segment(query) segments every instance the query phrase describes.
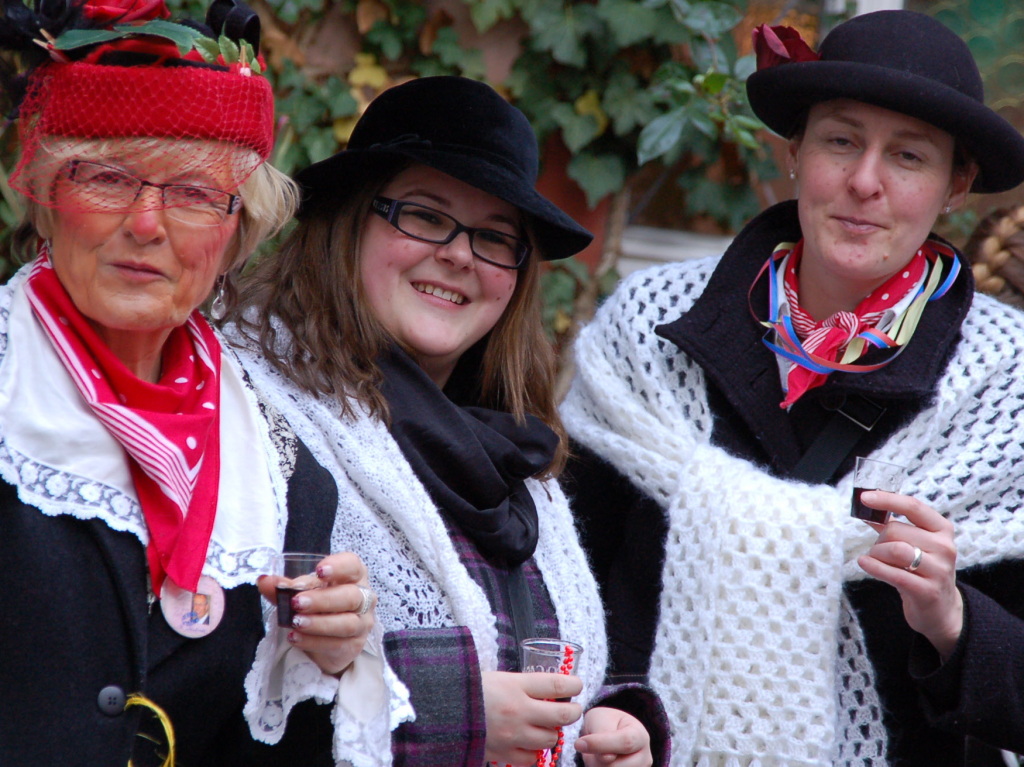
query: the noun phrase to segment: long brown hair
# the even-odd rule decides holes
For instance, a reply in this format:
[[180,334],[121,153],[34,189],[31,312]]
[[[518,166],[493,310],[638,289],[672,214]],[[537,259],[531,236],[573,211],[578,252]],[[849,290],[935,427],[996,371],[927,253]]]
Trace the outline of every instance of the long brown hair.
[[[359,256],[363,229],[373,199],[406,165],[383,165],[372,178],[364,177],[353,192],[309,210],[275,255],[262,259],[241,282],[239,300],[229,316],[249,338],[258,343],[263,354],[274,367],[311,395],[336,397],[345,413],[351,416],[353,399],[383,421],[388,421],[388,406],[381,392],[382,375],[374,359],[394,340],[369,309],[359,277]],[[567,454],[567,442],[554,399],[555,355],[542,327],[539,290],[540,258],[535,249],[526,266],[520,270],[509,305],[485,340],[479,372],[479,406],[510,412],[521,420],[528,414],[538,417],[559,435],[560,443],[555,459],[544,475],[555,476],[563,469]]]

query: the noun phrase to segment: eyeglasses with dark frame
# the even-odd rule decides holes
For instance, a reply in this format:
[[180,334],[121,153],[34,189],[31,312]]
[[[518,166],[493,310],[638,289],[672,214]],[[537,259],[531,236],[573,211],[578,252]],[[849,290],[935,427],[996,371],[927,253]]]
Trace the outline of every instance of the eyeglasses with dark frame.
[[68,163],[66,178],[74,184],[73,191],[87,206],[99,211],[122,212],[127,211],[137,202],[145,186],[160,190],[162,206],[170,217],[181,222],[196,225],[217,225],[239,210],[242,202],[239,196],[214,188],[176,183],[155,183],[137,177],[120,168],[85,160],[73,160]]
[[492,265],[507,269],[521,269],[525,264],[532,250],[530,243],[523,239],[492,229],[467,227],[448,214],[418,203],[379,196],[372,201],[372,210],[399,231],[414,239],[434,244],[446,244],[451,242],[462,232],[466,232],[469,238],[470,249],[474,256]]

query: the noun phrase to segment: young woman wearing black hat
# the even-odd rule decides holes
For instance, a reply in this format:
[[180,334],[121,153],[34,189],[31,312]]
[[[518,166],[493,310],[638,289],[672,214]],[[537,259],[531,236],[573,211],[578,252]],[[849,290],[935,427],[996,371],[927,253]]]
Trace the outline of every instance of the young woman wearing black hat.
[[[239,331],[252,347],[243,354],[253,379],[275,387],[277,406],[335,476],[341,497],[332,548],[361,551],[370,571],[389,664],[409,689],[415,716],[381,741],[402,765],[569,764],[580,751],[586,764],[643,765],[668,761],[664,732],[651,737],[637,716],[651,721],[657,701],[638,687],[601,690],[606,656],[602,609],[566,503],[555,478],[565,460],[566,446],[552,395],[552,353],[541,326],[537,285],[541,259],[564,258],[584,248],[591,236],[536,191],[537,145],[526,118],[487,85],[462,78],[441,77],[416,80],[390,89],[373,101],[354,131],[347,149],[299,174],[305,194],[299,225],[277,256],[264,262],[244,289]],[[580,644],[584,651],[564,658],[574,676],[519,672],[519,643],[527,637],[548,637]]]
[[[581,335],[576,350],[578,377],[561,411],[568,431],[581,447],[568,487],[608,606],[612,664],[618,673],[647,675],[666,703],[673,726],[676,765],[1001,764],[1001,754],[963,735],[1024,752],[1024,653],[1005,653],[1007,637],[1021,637],[1021,624],[996,603],[1022,616],[1024,517],[1019,514],[1024,455],[1013,430],[1024,396],[1017,356],[1024,339],[1019,313],[973,293],[970,272],[958,251],[929,232],[938,216],[961,205],[967,193],[1008,190],[1024,179],[1024,137],[984,105],[980,76],[965,43],[931,17],[898,11],[867,14],[835,27],[815,54],[792,29],[760,27],[754,34],[760,69],[747,82],[752,106],[769,127],[791,140],[787,162],[800,194],[760,214],[741,232],[721,259],[671,265],[630,276]],[[904,518],[871,526],[849,516],[855,455],[907,467],[901,494],[865,493],[866,505]]]

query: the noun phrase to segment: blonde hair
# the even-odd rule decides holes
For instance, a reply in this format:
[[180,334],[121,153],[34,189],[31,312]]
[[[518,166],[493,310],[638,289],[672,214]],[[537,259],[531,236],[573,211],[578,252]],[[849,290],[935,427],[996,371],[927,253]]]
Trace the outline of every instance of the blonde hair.
[[[229,147],[224,150],[239,153],[246,165],[259,162],[251,173],[239,183],[230,181],[231,191],[242,199],[238,229],[230,245],[229,274],[238,270],[262,242],[277,234],[294,215],[298,205],[299,193],[297,186],[291,179],[267,163],[261,162],[255,152],[243,147]],[[217,143],[152,137],[93,140],[62,137],[50,139],[45,145],[46,151],[37,152],[35,165],[45,165],[45,173],[34,167],[36,183],[52,189],[57,174],[71,159],[82,158],[100,160],[118,156],[146,156],[150,153],[179,158],[194,156],[196,143]],[[59,210],[28,196],[25,200],[25,218],[13,238],[12,251],[22,262],[35,258],[35,240],[51,231]],[[49,193],[35,196],[41,199],[52,197]],[[188,168],[188,162],[180,162],[181,168]]]
[[[387,403],[381,391],[382,377],[374,358],[394,340],[368,307],[359,273],[359,258],[363,227],[371,211],[371,202],[385,185],[407,165],[385,165],[372,177],[364,177],[350,194],[320,205],[306,214],[275,255],[260,260],[241,282],[238,303],[230,316],[276,368],[310,394],[336,398],[346,414],[352,415],[352,401],[358,402],[383,421],[388,419]],[[567,441],[556,407],[554,393],[555,355],[542,327],[539,292],[540,255],[535,251],[520,271],[509,304],[491,332],[478,345],[483,355],[477,370],[479,393],[475,405],[509,412],[521,419],[530,414],[538,417],[559,435],[560,445],[552,465],[544,472],[545,476],[558,475],[567,457]]]

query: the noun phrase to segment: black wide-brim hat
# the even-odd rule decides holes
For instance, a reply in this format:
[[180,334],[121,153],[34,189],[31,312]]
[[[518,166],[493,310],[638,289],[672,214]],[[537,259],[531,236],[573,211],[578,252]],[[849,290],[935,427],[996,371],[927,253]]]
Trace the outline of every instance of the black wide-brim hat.
[[982,79],[968,47],[960,37],[931,16],[909,11],[877,11],[858,16],[833,28],[819,47],[820,60],[784,63],[754,72],[747,80],[747,91],[752,110],[770,129],[789,139],[798,131],[809,107],[819,102],[843,98],[864,102],[917,118],[950,133],[980,167],[972,192],[998,192],[1010,189],[1024,181],[1024,137],[1016,128],[985,105]]
[[384,91],[372,101],[355,126],[346,149],[301,171],[295,178],[304,191],[299,217],[338,202],[360,186],[364,177],[390,159],[403,158],[429,166],[511,204],[530,217],[543,258],[551,260],[569,257],[589,245],[593,235],[535,190],[539,163],[536,137],[525,115],[484,83],[461,77],[441,76],[416,79]]

